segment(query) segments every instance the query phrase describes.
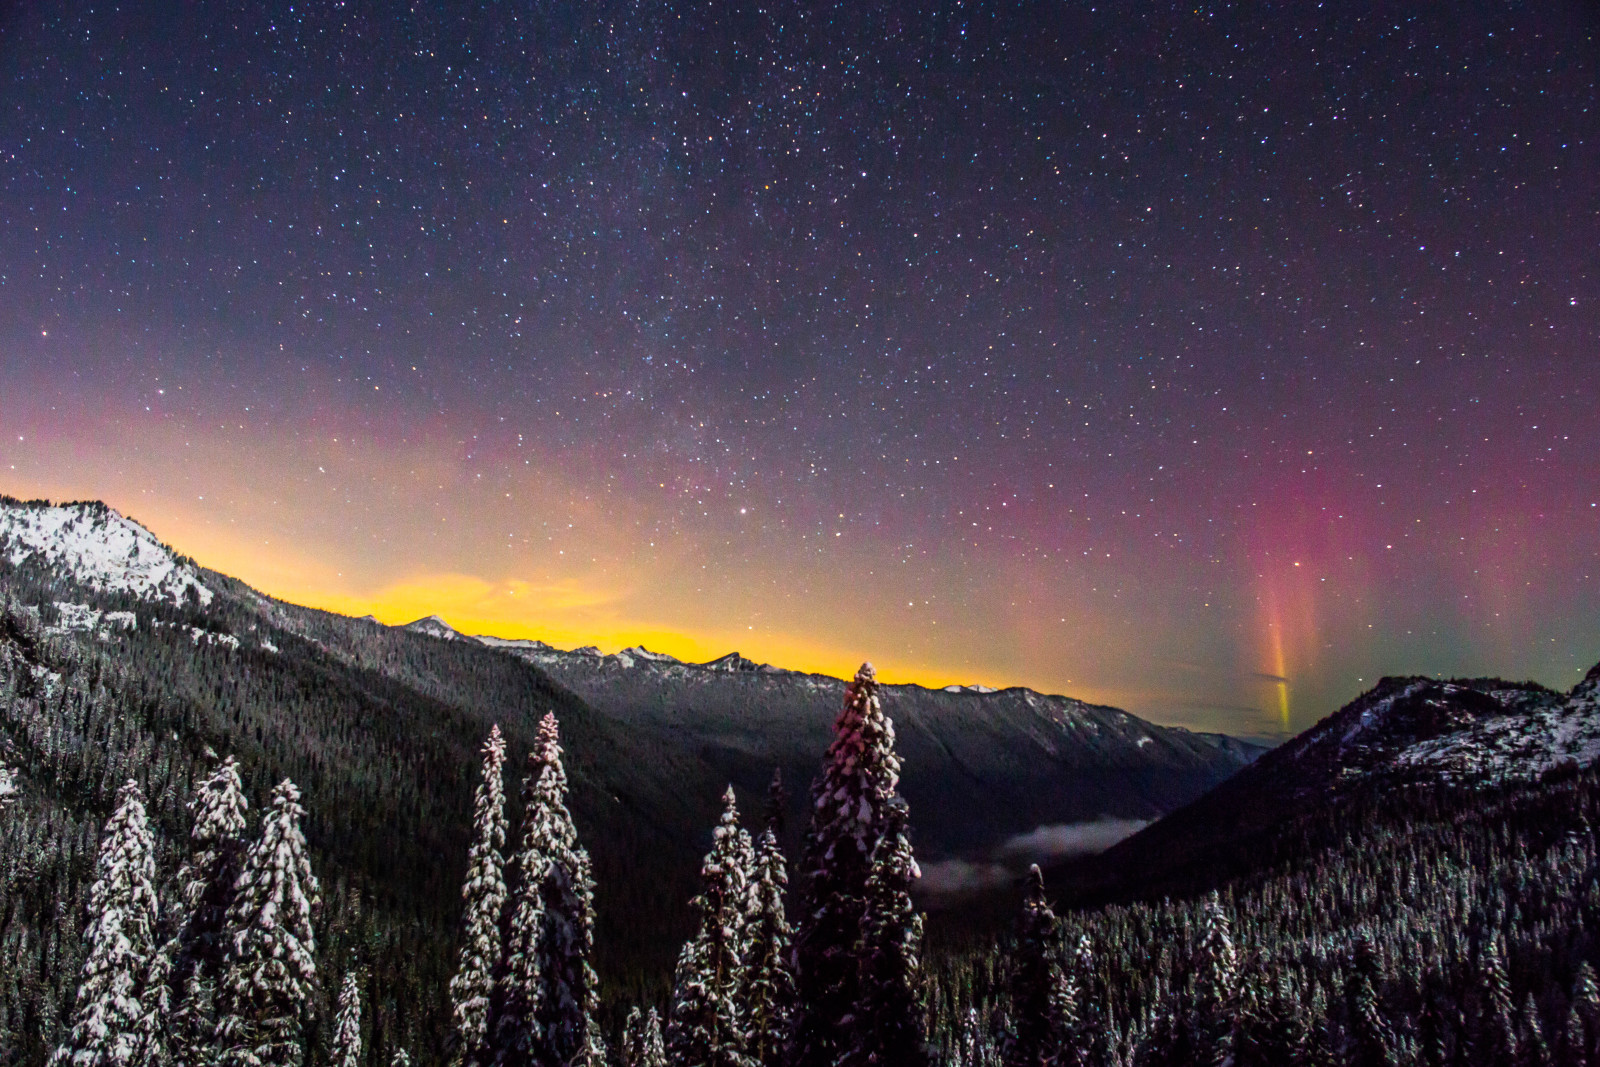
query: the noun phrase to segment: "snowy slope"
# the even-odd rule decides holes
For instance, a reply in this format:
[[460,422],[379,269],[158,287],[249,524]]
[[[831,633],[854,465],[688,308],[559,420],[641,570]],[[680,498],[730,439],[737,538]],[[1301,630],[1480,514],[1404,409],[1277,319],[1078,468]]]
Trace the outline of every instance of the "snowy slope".
[[160,543],[147,529],[101,503],[77,503],[55,506],[42,502],[22,502],[0,497],[0,555],[13,566],[36,565],[60,571],[82,584],[104,592],[123,592],[145,599],[181,603],[192,593],[202,605],[209,605],[214,593],[201,583],[193,566]]
[[1573,691],[1564,695],[1533,683],[1510,683],[1497,679],[1384,678],[1376,687],[1265,758],[1236,788],[1270,776],[1294,793],[1306,795],[1340,789],[1371,778],[1401,781],[1439,780],[1462,784],[1531,780],[1562,765],[1588,766],[1600,758],[1600,668],[1598,664]]

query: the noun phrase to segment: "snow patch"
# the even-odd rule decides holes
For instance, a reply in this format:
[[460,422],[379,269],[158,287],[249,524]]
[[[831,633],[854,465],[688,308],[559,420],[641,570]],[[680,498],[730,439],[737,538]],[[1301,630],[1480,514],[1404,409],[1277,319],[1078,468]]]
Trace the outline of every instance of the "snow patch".
[[405,625],[403,629],[409,632],[417,633],[445,640],[459,640],[463,636],[438,615],[431,615]]
[[49,628],[48,633],[59,634],[82,632],[89,633],[98,632],[103,635],[110,630],[132,629],[137,627],[137,618],[133,612],[124,611],[102,612],[85,605],[66,602],[56,602],[54,606],[57,610],[59,620],[56,626]]

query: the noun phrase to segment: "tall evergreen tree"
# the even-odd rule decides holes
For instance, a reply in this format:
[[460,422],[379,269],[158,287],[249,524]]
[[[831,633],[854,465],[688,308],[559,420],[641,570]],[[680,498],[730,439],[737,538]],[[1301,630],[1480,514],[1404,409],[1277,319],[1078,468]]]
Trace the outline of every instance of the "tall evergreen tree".
[[663,1030],[659,1014],[655,1008],[651,1008],[647,1014],[644,1024],[641,1045],[641,1053],[636,1067],[667,1067],[668,1061],[665,1045]]
[[169,986],[173,1012],[168,1027],[171,1056],[176,1067],[205,1067],[212,1061],[211,1045],[215,1029],[215,996],[227,953],[225,930],[246,848],[247,806],[237,760],[230,755],[197,785],[191,805],[190,856],[178,876],[180,922],[173,946]]
[[621,1067],[639,1067],[642,1061],[644,1052],[644,1016],[640,1008],[635,1004],[629,1011],[624,1023],[618,1049]]
[[1195,962],[1195,999],[1193,1021],[1193,1045],[1196,1064],[1204,1067],[1223,1064],[1231,1058],[1237,975],[1237,957],[1232,938],[1231,924],[1217,894],[1213,890],[1204,906],[1202,934]]
[[851,1044],[854,1014],[860,1001],[860,968],[855,952],[860,939],[871,857],[898,784],[899,760],[894,751],[894,726],[882,710],[875,673],[871,664],[863,664],[848,687],[821,774],[813,785],[811,815],[801,866],[804,896],[796,937],[796,974],[800,1006],[789,1058],[795,1067],[832,1067]]
[[1483,992],[1473,1052],[1487,1063],[1511,1065],[1517,1054],[1517,1039],[1509,980],[1495,937],[1491,935],[1485,938],[1480,954],[1480,987]]
[[1577,1004],[1573,1004],[1568,1011],[1555,1058],[1557,1067],[1589,1067],[1588,1041],[1584,1025],[1577,1008]]
[[500,921],[506,898],[502,856],[506,835],[503,772],[505,744],[498,725],[494,725],[484,746],[481,779],[474,798],[474,832],[462,894],[464,901],[464,935],[456,973],[450,983],[453,1022],[461,1053],[467,1054],[484,1046],[496,963],[501,956]]
[[0,812],[16,803],[20,796],[20,788],[17,782],[15,772],[7,765],[0,763]]
[[1378,963],[1370,940],[1363,935],[1357,939],[1346,984],[1347,1006],[1349,1017],[1350,1049],[1347,1057],[1351,1067],[1394,1067],[1398,1063],[1395,1036],[1378,1000],[1377,986],[1380,979]]
[[529,774],[524,783],[522,837],[515,868],[520,881],[510,907],[511,925],[503,937],[505,949],[491,1009],[488,1038],[493,1062],[504,1067],[565,1067],[590,1049],[594,1013],[598,1006],[598,983],[589,961],[593,942],[593,900],[589,856],[580,846],[566,803],[567,785],[555,716],[547,713],[541,722],[535,750],[529,755]]
[[342,984],[335,1021],[331,1062],[332,1067],[359,1067],[361,1058],[361,1008],[359,984],[355,972],[347,972]]
[[316,985],[314,915],[320,904],[320,887],[311,870],[301,825],[304,813],[298,788],[287,778],[276,787],[259,836],[246,854],[226,923],[227,953],[219,995],[217,1042],[221,1067],[294,1067],[302,1061],[302,1030],[312,1011]]
[[151,960],[157,915],[153,847],[142,796],[135,782],[129,780],[119,792],[116,810],[105,826],[96,866],[96,879],[90,891],[89,915],[85,936],[87,953],[69,1032],[51,1059],[52,1067],[142,1067],[139,1034],[144,979]]
[[856,953],[860,970],[860,1000],[852,1022],[852,1039],[839,1063],[859,1067],[928,1067],[930,1060],[921,987],[922,918],[913,905],[909,890],[920,875],[908,837],[908,811],[903,799],[889,800],[882,824],[883,832],[874,849],[865,894],[861,936]]
[[702,893],[692,902],[700,918],[699,930],[680,955],[666,1037],[668,1058],[677,1067],[748,1067],[743,1024],[745,1002],[744,975],[745,938],[750,894],[746,879],[748,837],[739,826],[735,797],[731,785],[723,795],[724,809],[701,871]]
[[759,840],[748,937],[745,988],[745,1049],[751,1060],[763,1067],[780,1067],[796,1010],[796,990],[791,957],[791,931],[787,921],[783,899],[787,884],[786,863],[775,831],[770,825]]

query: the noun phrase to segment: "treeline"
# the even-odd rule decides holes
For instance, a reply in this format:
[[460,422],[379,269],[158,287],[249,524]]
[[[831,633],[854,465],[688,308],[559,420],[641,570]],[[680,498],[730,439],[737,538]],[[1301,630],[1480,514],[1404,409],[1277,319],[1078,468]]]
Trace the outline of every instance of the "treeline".
[[[657,1008],[631,1010],[617,1052],[633,1067],[929,1064],[920,973],[921,918],[909,897],[916,867],[907,835],[907,808],[900,798],[892,722],[883,714],[872,669],[865,664],[850,686],[813,794],[802,869],[801,917],[793,938],[785,910],[786,865],[773,824],[756,840],[741,826],[731,787],[701,871],[702,891],[693,901],[700,928],[682,949],[664,1022]],[[246,844],[247,807],[236,761],[230,757],[199,784],[193,800],[189,856],[178,876],[176,899],[159,899],[154,848],[141,790],[125,783],[101,839],[87,912],[86,957],[66,1033],[49,1062],[60,1066],[291,1067],[305,1062],[318,982],[314,917],[321,900],[300,830],[299,792],[290,781],[279,783],[255,843]],[[506,859],[505,744],[497,726],[485,742],[464,895],[464,934],[450,986],[453,1030],[443,1054],[473,1067],[574,1064],[600,1067],[612,1058],[599,1016],[600,986],[591,962],[594,946],[593,876],[566,804],[568,786],[555,716],[546,714],[526,766],[517,850]],[[361,983],[350,973],[341,988],[328,1061],[346,1067],[362,1063]]]

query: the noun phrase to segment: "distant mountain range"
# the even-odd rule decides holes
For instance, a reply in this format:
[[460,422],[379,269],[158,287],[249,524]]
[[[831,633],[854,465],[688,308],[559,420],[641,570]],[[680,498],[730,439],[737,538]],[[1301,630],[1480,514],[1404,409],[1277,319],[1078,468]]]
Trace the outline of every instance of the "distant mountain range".
[[[919,846],[932,860],[992,856],[1049,858],[1049,842],[1075,839],[1049,830],[1100,819],[1137,827],[1191,798],[1259,755],[1262,748],[1233,738],[1153,725],[1120,710],[1021,688],[883,686],[881,691],[903,761],[902,789],[915,814]],[[637,735],[648,735],[663,745],[688,749],[728,780],[753,791],[778,767],[791,787],[796,816],[844,695],[844,680],[755,663],[735,652],[698,665],[636,646],[606,656],[591,646],[565,652],[542,642],[462,636],[436,616],[412,622],[404,629],[442,639],[474,641],[534,665],[600,712]],[[930,871],[937,886],[940,869]]]

